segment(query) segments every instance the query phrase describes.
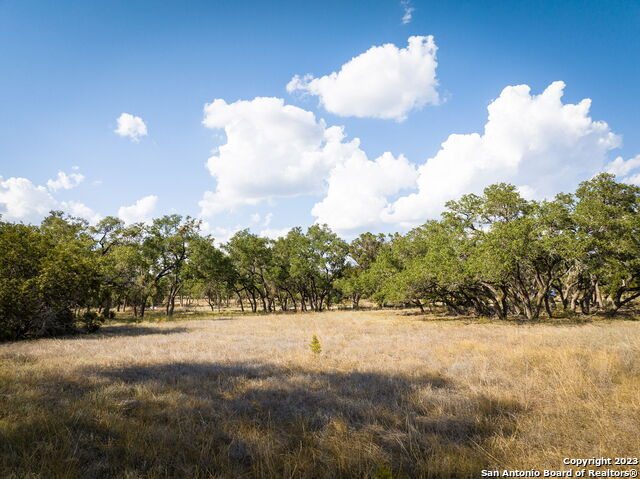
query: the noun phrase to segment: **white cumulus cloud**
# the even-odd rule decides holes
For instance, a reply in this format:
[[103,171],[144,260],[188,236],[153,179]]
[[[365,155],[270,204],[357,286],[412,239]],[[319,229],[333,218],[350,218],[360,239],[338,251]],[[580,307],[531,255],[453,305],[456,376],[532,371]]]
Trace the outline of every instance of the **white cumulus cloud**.
[[417,177],[416,167],[401,155],[396,159],[389,151],[373,161],[368,160],[362,151],[359,155],[354,155],[344,163],[336,166],[331,172],[328,181],[329,186],[326,197],[312,208],[312,213],[319,223],[326,223],[333,229],[340,232],[350,232],[367,227],[374,227],[381,222],[381,215],[389,205],[388,198],[404,189],[414,187]]
[[226,141],[207,162],[207,168],[217,182],[215,191],[207,191],[200,202],[201,216],[206,217],[243,205],[254,205],[271,198],[296,196],[322,193],[325,187],[324,180],[331,169],[359,150],[359,139],[344,142],[345,135],[341,127],[327,127],[323,120],[316,120],[313,113],[294,106],[284,104],[284,99],[259,97],[252,100],[227,103],[220,98],[205,106],[203,124],[210,129],[224,129]]
[[12,177],[4,180],[0,176],[0,204],[5,209],[2,212],[3,220],[32,222],[40,219],[50,211],[56,207],[57,203],[45,187],[34,185],[28,178]]
[[117,128],[113,131],[120,136],[127,137],[134,141],[139,141],[139,138],[147,135],[147,127],[144,121],[140,117],[132,115],[128,113],[122,113],[117,120]]
[[213,237],[215,245],[219,247],[225,243],[229,241],[232,236],[239,231],[245,228],[245,226],[238,225],[231,227],[223,227],[219,226],[213,227],[211,225],[208,221],[202,220],[200,227],[202,234],[206,235],[210,235]]
[[618,180],[632,185],[640,186],[640,160],[640,155],[636,155],[635,157],[625,160],[621,157],[617,157],[614,161],[610,162],[605,168],[605,172],[611,173],[616,176]]
[[[560,191],[571,191],[582,181],[603,170],[624,176],[626,182],[639,182],[640,175],[633,175],[640,164],[640,156],[627,160],[617,159],[607,164],[609,151],[620,146],[620,138],[611,131],[607,123],[593,120],[589,115],[591,101],[587,98],[575,104],[563,103],[564,82],[554,82],[536,96],[527,85],[507,86],[488,107],[488,118],[482,133],[451,134],[436,154],[417,167],[401,155],[384,154],[374,160],[369,160],[358,139],[347,141],[342,127],[329,127],[310,112],[284,103],[280,98],[263,98],[229,103],[219,99],[205,106],[204,126],[225,131],[226,139],[207,162],[207,167],[217,183],[215,190],[206,192],[200,202],[201,216],[206,217],[244,205],[254,205],[274,198],[307,195],[323,195],[311,211],[317,222],[329,224],[334,230],[349,234],[364,228],[376,228],[382,223],[412,226],[439,215],[446,201],[470,192],[480,193],[488,184],[503,181],[515,184],[524,196],[531,199],[549,197]],[[250,218],[255,225],[263,220],[262,215],[255,214]],[[264,218],[263,230],[267,232],[271,214]]]
[[625,178],[626,175],[640,168],[640,155],[638,155],[625,161],[622,157],[618,157],[613,161],[606,165],[605,172],[610,173],[618,177],[623,181],[634,184],[633,181],[629,181],[629,179],[640,178],[640,173]]
[[576,104],[563,104],[562,99],[565,83],[554,82],[538,95],[532,95],[528,85],[508,86],[488,107],[488,118],[483,134],[451,134],[434,157],[430,158],[419,168],[418,191],[400,198],[387,208],[383,216],[388,222],[412,225],[438,215],[446,201],[471,192],[480,193],[484,187],[495,182],[506,181],[521,187],[529,196],[548,197],[560,191],[571,191],[581,181],[602,170],[606,161],[608,151],[620,146],[620,138],[612,132],[606,122],[592,120],[589,116],[591,100],[585,99]]
[[633,175],[626,178],[624,180],[626,183],[638,186],[640,186],[640,173]]
[[282,237],[285,237],[291,229],[289,226],[284,228],[265,228],[259,232],[259,236],[269,238],[275,240]]
[[37,223],[52,210],[61,210],[73,216],[84,218],[91,223],[99,222],[100,216],[86,205],[75,201],[61,202],[54,198],[46,187],[37,185],[27,178],[13,177],[4,180],[0,176],[0,202],[2,219],[6,221],[21,221],[29,223]]
[[319,97],[321,105],[329,112],[342,116],[369,117],[403,121],[411,110],[418,109],[427,104],[437,104],[439,100],[436,75],[437,62],[436,57],[437,47],[432,36],[413,36],[408,39],[408,46],[400,49],[391,43],[373,47],[343,65],[339,71],[317,78],[310,75],[293,77],[286,87],[288,92],[302,91]]
[[128,206],[123,206],[118,209],[118,217],[124,221],[127,224],[142,222],[146,223],[150,222],[152,218],[151,216],[157,205],[158,197],[154,195],[150,195],[142,198],[137,201],[132,205]]
[[[48,179],[47,184],[48,189],[52,191],[56,191],[62,189],[68,190],[73,188],[80,184],[85,178],[83,174],[77,173],[66,174],[64,171],[58,171],[56,179]],[[72,168],[75,170],[76,168]]]
[[59,203],[59,209],[71,215],[71,216],[83,218],[87,220],[91,224],[95,224],[101,220],[102,216],[93,210],[89,207],[82,203],[74,201],[67,201]]

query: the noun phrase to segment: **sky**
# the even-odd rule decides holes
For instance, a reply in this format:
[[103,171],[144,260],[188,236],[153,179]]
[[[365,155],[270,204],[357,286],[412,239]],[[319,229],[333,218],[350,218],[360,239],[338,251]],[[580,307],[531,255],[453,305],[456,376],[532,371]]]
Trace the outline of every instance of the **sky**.
[[94,221],[111,214],[130,224],[173,212],[200,218],[206,231],[222,242],[242,227],[275,238],[293,227],[325,222],[346,239],[363,231],[402,232],[438,216],[447,201],[502,180],[516,185],[523,196],[533,199],[550,198],[605,170],[621,181],[640,184],[640,2],[634,1],[328,1],[319,2],[155,1],[58,1],[0,0],[0,212],[3,220],[37,223],[53,208]]

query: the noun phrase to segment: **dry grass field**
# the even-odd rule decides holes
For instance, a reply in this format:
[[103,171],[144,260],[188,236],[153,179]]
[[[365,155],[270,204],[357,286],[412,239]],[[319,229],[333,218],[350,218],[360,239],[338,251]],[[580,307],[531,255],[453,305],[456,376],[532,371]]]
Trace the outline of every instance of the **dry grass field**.
[[[401,312],[373,312],[338,312],[298,315],[242,316],[204,320],[109,325],[96,335],[0,344],[0,477],[17,478],[189,478],[298,477],[302,478],[417,477],[479,477],[481,468],[562,468],[563,457],[624,456],[640,454],[640,321],[605,321],[520,325],[514,323],[428,320]],[[315,333],[323,351],[313,355],[308,345]]]

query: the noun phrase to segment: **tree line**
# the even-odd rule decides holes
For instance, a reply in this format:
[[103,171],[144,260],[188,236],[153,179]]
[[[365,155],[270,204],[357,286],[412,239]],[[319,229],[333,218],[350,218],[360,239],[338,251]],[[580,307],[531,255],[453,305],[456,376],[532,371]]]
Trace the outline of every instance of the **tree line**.
[[381,307],[387,305],[443,309],[452,314],[535,320],[562,312],[569,314],[615,314],[640,296],[640,187],[616,182],[612,175],[602,174],[581,184],[573,194],[558,194],[553,200],[533,201],[524,199],[513,185],[501,183],[487,187],[482,195],[469,194],[447,204],[443,215],[404,234],[389,235],[364,233],[347,243],[325,225],[293,229],[276,241],[242,230],[218,247],[211,236],[201,234],[199,220],[170,214],[144,224],[125,225],[121,220],[109,216],[93,226],[55,210],[38,226],[0,221],[0,340],[72,333],[81,325],[91,332],[104,321],[127,309],[141,319],[149,307],[162,307],[166,315],[173,316],[177,301],[189,303],[205,300],[213,310],[231,306],[250,311],[320,311],[340,305],[359,307],[363,298]]

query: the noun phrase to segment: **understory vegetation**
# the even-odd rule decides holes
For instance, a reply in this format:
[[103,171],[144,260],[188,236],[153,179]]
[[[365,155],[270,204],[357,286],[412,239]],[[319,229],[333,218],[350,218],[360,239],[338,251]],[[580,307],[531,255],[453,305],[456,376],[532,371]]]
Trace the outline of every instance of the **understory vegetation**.
[[640,297],[640,187],[617,182],[612,175],[603,174],[581,184],[574,194],[560,194],[552,200],[532,201],[524,199],[513,185],[497,184],[486,188],[481,196],[469,194],[448,203],[440,219],[429,221],[403,235],[362,234],[349,244],[324,225],[314,225],[305,230],[294,228],[284,237],[273,240],[242,230],[220,246],[209,236],[201,234],[199,220],[169,214],[148,224],[125,225],[117,218],[107,217],[94,226],[54,211],[38,226],[0,222],[0,339],[16,339],[76,332],[79,324],[91,332],[119,312],[129,311],[141,319],[149,307],[162,307],[168,317],[174,314],[176,302],[188,305],[205,299],[212,310],[231,307],[253,311],[322,311],[342,304],[358,308],[363,298],[376,305],[415,306],[423,310],[443,307],[449,314],[534,320],[555,315],[596,314],[614,315]]

